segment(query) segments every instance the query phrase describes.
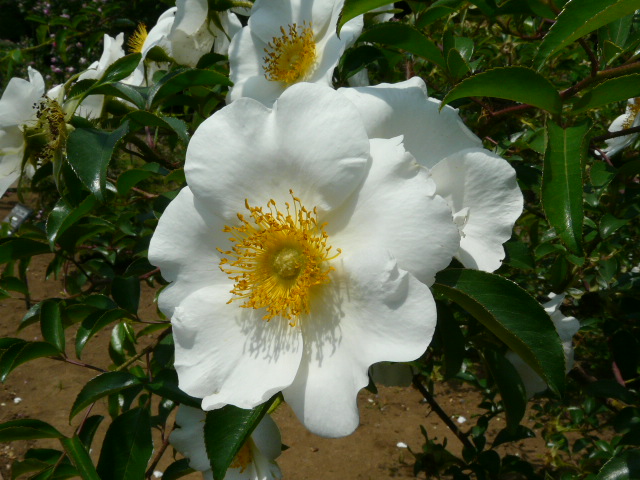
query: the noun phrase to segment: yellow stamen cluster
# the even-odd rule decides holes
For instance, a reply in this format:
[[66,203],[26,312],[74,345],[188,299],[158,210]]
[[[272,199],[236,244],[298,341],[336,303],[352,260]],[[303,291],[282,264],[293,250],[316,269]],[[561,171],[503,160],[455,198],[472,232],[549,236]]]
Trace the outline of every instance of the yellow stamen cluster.
[[627,129],[632,127],[635,120],[637,116],[640,112],[640,97],[634,99],[633,103],[627,106],[627,115],[624,122],[623,121],[622,129]]
[[312,27],[304,22],[301,27],[296,24],[288,25],[288,34],[284,27],[280,27],[282,35],[273,39],[264,50],[266,54],[263,67],[267,79],[271,81],[279,81],[287,86],[307,79],[313,71],[316,63],[316,46]]
[[129,39],[127,43],[130,53],[142,53],[144,43],[147,38],[148,34],[145,23],[139,23],[136,30]]
[[45,96],[40,102],[34,105],[36,109],[36,121],[35,126],[26,129],[27,143],[35,160],[45,163],[52,160],[56,152],[60,152],[66,146],[67,128],[64,114],[61,107],[58,102]]
[[308,211],[290,189],[293,205],[286,202],[286,213],[278,211],[275,200],[268,201],[266,212],[262,207],[253,207],[245,200],[245,205],[249,213],[249,219],[239,213],[240,226],[225,226],[224,231],[233,234],[231,241],[234,245],[230,251],[217,250],[228,257],[221,260],[220,267],[235,283],[231,292],[234,296],[228,303],[241,299],[246,301],[241,307],[258,309],[265,308],[267,313],[262,317],[267,321],[278,316],[288,319],[293,327],[300,315],[309,313],[310,289],[314,286],[330,282],[329,274],[333,269],[328,262],[340,255],[340,248],[334,256],[330,252],[332,247],[327,245],[328,235],[323,231],[325,225],[317,222],[317,210]]

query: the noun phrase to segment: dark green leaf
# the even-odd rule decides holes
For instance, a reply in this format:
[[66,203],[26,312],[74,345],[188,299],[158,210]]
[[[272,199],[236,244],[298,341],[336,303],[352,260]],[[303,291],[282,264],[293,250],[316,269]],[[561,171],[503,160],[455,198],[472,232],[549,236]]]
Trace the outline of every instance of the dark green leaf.
[[491,374],[501,395],[507,419],[507,427],[510,432],[516,432],[520,422],[524,415],[526,407],[527,399],[525,388],[519,374],[514,367],[500,352],[493,348],[488,347],[483,350],[484,358]]
[[398,23],[384,23],[375,26],[367,30],[359,37],[358,42],[369,42],[378,43],[396,48],[401,49],[430,61],[443,68],[446,68],[445,61],[440,49],[430,40],[418,30],[408,24]]
[[465,75],[470,71],[470,67],[464,59],[459,51],[453,48],[449,50],[447,57],[447,67],[452,77],[456,79],[462,78]]
[[27,326],[35,323],[39,322],[40,318],[40,313],[42,305],[42,302],[34,305],[29,309],[22,319],[18,330],[21,330]]
[[424,11],[424,13],[417,19],[416,23],[416,27],[423,28],[429,25],[439,19],[445,16],[450,15],[456,12],[456,10],[447,6],[434,6],[436,7],[431,7]]
[[358,45],[360,46],[347,50],[347,51],[341,60],[341,70],[343,78],[347,79],[372,63],[385,57],[378,48],[371,45]]
[[447,94],[442,103],[443,106],[457,99],[473,96],[502,98],[535,106],[555,114],[560,113],[562,104],[560,95],[549,81],[544,77],[532,70],[524,67],[515,66],[513,67],[497,68],[469,77],[455,87]]
[[0,244],[0,263],[5,263],[11,261],[30,257],[32,256],[52,252],[47,244],[26,238],[16,237],[12,237],[1,243]]
[[72,225],[82,218],[93,209],[96,199],[93,195],[89,195],[81,202],[79,206],[74,208],[63,197],[58,201],[48,216],[46,225],[48,242],[53,250],[57,238]]
[[633,74],[611,79],[598,85],[586,93],[575,103],[571,113],[576,114],[602,106],[640,96],[640,74]]
[[534,61],[534,66],[539,69],[549,57],[580,38],[601,27],[632,13],[639,8],[638,0],[569,0],[566,4],[540,45]]
[[187,89],[194,86],[205,86],[210,87],[218,85],[230,86],[231,82],[228,78],[220,73],[210,70],[186,69],[180,69],[171,72],[158,81],[150,91],[148,102],[149,106],[155,105],[163,99],[176,93],[182,92]]
[[10,421],[0,424],[0,442],[9,442],[17,440],[27,440],[47,438],[62,438],[63,436],[59,431],[47,423],[36,419],[21,419]]
[[95,87],[91,88],[91,94],[112,96],[123,99],[132,103],[138,108],[140,109],[144,108],[146,101],[146,88],[135,87],[121,83],[113,83],[111,84],[99,85]]
[[121,277],[119,276],[114,278],[111,288],[111,294],[113,298],[120,307],[134,314],[137,314],[140,296],[140,280],[136,277]]
[[107,68],[102,76],[95,85],[97,86],[117,82],[126,78],[133,72],[140,62],[141,58],[141,53],[134,53],[118,59]]
[[597,475],[595,480],[628,480],[640,478],[640,450],[627,450],[612,458],[605,464]]
[[0,381],[3,383],[11,372],[20,365],[34,359],[51,356],[55,357],[59,356],[59,351],[51,344],[44,342],[26,342],[22,344],[17,343],[4,352],[0,358]]
[[506,428],[500,431],[496,436],[492,444],[492,448],[494,448],[501,444],[510,442],[514,442],[525,439],[529,438],[533,438],[536,436],[534,432],[528,428],[522,425],[518,425],[514,432],[510,430],[511,429]]
[[436,332],[444,353],[444,371],[443,375],[445,380],[452,378],[459,372],[463,362],[465,353],[465,340],[459,325],[446,305],[441,302],[437,302],[437,325]]
[[76,174],[82,182],[100,201],[104,201],[107,168],[112,157],[115,146],[128,131],[129,124],[125,121],[120,127],[112,132],[108,132],[92,129],[79,128],[70,133],[67,144],[68,161]]
[[339,36],[342,27],[349,21],[358,16],[380,7],[389,5],[389,1],[379,0],[345,0],[343,8],[338,19],[338,22],[336,26],[336,30]]
[[141,384],[137,377],[125,371],[105,372],[91,380],[81,389],[70,411],[70,420],[83,409],[101,398]]
[[79,434],[79,438],[86,448],[90,450],[93,439],[98,428],[105,417],[101,415],[93,415],[85,419],[81,432]]
[[178,387],[178,380],[177,373],[172,368],[171,370],[165,369],[155,376],[152,383],[147,384],[146,387],[153,392],[165,398],[167,398],[175,402],[195,408],[201,408],[201,400],[188,395]]
[[517,268],[527,270],[536,268],[533,256],[526,243],[514,241],[510,241],[504,244],[506,255],[506,257],[503,263]]
[[204,429],[206,451],[212,467],[214,480],[223,480],[227,470],[241,448],[277,397],[275,395],[267,402],[251,410],[244,410],[232,405],[228,405],[220,409],[207,412]]
[[131,188],[132,188],[140,182],[155,174],[149,170],[137,169],[125,170],[118,178],[117,183],[117,190],[119,195],[123,196],[127,195]]
[[587,153],[588,142],[586,136],[591,126],[587,123],[571,127],[563,128],[548,120],[547,127],[548,142],[545,154],[542,184],[542,202],[548,221],[568,248],[577,255],[581,255],[582,251],[583,213],[583,192],[582,165],[583,159]]
[[603,239],[607,238],[617,231],[620,228],[628,223],[630,221],[627,219],[620,219],[616,218],[607,212],[602,218],[600,222],[600,234]]
[[148,410],[141,408],[135,408],[124,413],[115,419],[106,433],[97,468],[98,473],[101,479],[138,480],[145,478],[145,471],[153,450],[153,446],[151,434],[151,424]]
[[137,110],[126,115],[125,119],[129,120],[131,133],[132,132],[146,126],[163,128],[176,133],[183,143],[187,144],[189,140],[187,126],[185,122],[179,119],[173,117],[157,116],[153,113],[141,110]]
[[170,465],[163,473],[163,480],[176,480],[196,471],[189,467],[189,459],[185,458],[176,461]]
[[0,288],[7,290],[21,293],[24,295],[28,295],[29,291],[28,287],[25,282],[16,277],[7,276],[0,279]]
[[436,277],[436,282],[433,287],[436,292],[444,295],[465,309],[517,354],[542,377],[553,391],[560,393],[564,391],[565,364],[564,355],[561,343],[553,323],[541,305],[514,283],[500,276],[480,271],[461,269],[450,269],[440,272]]
[[88,340],[101,330],[113,322],[128,316],[126,311],[119,309],[115,309],[106,312],[100,311],[91,314],[84,319],[76,334],[76,343],[75,345],[77,358],[80,358],[83,350]]
[[44,340],[53,345],[60,353],[64,353],[65,349],[65,337],[59,302],[55,299],[50,299],[43,302],[40,317],[41,329]]
[[75,467],[82,478],[82,480],[101,480],[97,473],[92,461],[88,453],[80,439],[77,436],[72,438],[61,438],[60,440],[65,452]]

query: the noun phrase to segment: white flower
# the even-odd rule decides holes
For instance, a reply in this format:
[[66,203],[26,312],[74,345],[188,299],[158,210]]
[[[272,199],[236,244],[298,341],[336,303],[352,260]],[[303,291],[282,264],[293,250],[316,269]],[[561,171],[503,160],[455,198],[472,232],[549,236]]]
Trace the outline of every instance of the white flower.
[[369,137],[390,138],[403,134],[405,147],[412,153],[420,164],[430,169],[436,185],[436,193],[442,196],[449,202],[462,237],[459,250],[456,256],[465,267],[491,272],[499,268],[505,255],[502,244],[510,238],[512,229],[523,208],[523,198],[516,181],[515,171],[505,160],[482,147],[482,142],[463,124],[456,109],[446,106],[440,111],[440,102],[427,96],[426,86],[420,78],[415,77],[399,84],[382,84],[377,86],[339,89],[360,109]]
[[235,14],[227,12],[221,12],[218,16],[222,30],[217,27],[214,22],[208,19],[208,5],[206,0],[176,0],[177,10],[174,22],[168,37],[171,43],[171,56],[178,64],[195,67],[202,56],[210,52],[212,48],[215,53],[226,55],[228,51],[230,39],[243,27]]
[[[273,480],[283,478],[280,470],[274,460],[281,454],[281,440],[280,433],[274,421],[267,414],[256,427],[249,438],[232,463],[225,476],[225,480]],[[173,431],[170,436],[170,442],[173,447],[189,459],[189,467],[202,472],[205,480],[213,480],[213,475],[206,451],[204,433],[205,411],[187,406],[180,406],[176,418],[176,423],[180,428]]]
[[[109,67],[118,59],[125,55],[124,51],[122,47],[124,40],[124,34],[120,33],[114,38],[106,34],[104,36],[104,41],[103,52],[100,60],[91,64],[89,68],[78,77],[78,81],[89,79],[99,79]],[[88,95],[76,109],[75,114],[85,118],[100,118],[104,104],[104,95]]]
[[[565,298],[565,294],[557,295],[550,293],[549,295],[550,301],[542,305],[553,322],[562,343],[565,357],[565,372],[568,373],[574,365],[574,354],[572,342],[573,337],[580,327],[579,321],[573,317],[567,317],[563,315],[559,308]],[[526,390],[526,394],[528,398],[547,389],[547,383],[523,360],[513,350],[506,353],[506,357],[514,366],[518,372],[522,380]]]
[[242,408],[255,408],[280,390],[304,425],[317,434],[336,437],[349,434],[358,426],[357,392],[368,384],[367,368],[378,361],[410,361],[420,356],[429,345],[436,322],[435,304],[428,288],[436,272],[446,266],[458,248],[459,235],[445,200],[433,194],[435,187],[427,173],[404,148],[399,138],[369,140],[357,110],[342,95],[327,87],[302,82],[287,89],[271,109],[250,98],[239,99],[204,121],[195,132],[187,150],[185,170],[188,185],[166,208],[150,244],[149,259],[172,284],[161,293],[158,305],[172,320],[180,389],[203,400],[202,409],[209,410],[232,404]]
[[295,83],[304,81],[332,86],[333,71],[345,49],[354,42],[362,28],[362,17],[347,22],[342,29],[339,38],[336,33],[336,25],[343,4],[343,0],[255,0],[247,26],[234,36],[229,49],[230,77],[234,84],[227,98],[228,103],[244,96],[254,98],[270,106],[286,88]]
[[[634,98],[628,100],[626,110],[624,114],[617,117],[611,124],[608,130],[610,132],[617,132],[634,127],[640,126],[640,115],[637,114],[640,112],[640,97]],[[639,134],[635,133],[605,140],[607,147],[602,150],[610,158],[634,143]]]

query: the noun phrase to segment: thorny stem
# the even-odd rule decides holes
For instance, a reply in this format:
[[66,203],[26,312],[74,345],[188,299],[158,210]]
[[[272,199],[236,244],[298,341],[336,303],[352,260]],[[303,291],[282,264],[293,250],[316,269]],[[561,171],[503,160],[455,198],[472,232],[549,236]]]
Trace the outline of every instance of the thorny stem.
[[465,448],[475,450],[475,448],[466,436],[440,406],[434,398],[421,382],[418,375],[413,377],[413,386],[421,393],[432,409],[456,436]]

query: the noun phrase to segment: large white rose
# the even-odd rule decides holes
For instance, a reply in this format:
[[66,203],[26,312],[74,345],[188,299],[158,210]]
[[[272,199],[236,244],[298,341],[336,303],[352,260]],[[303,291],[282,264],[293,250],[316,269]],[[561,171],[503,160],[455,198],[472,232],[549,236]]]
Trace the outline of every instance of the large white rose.
[[287,89],[271,109],[250,98],[239,99],[204,121],[195,132],[187,149],[185,169],[188,186],[167,206],[150,244],[149,257],[171,284],[159,295],[159,306],[172,320],[180,389],[202,400],[202,409],[209,410],[232,404],[244,409],[258,406],[280,390],[304,425],[317,434],[334,437],[350,434],[358,425],[357,392],[368,384],[367,367],[379,361],[409,361],[418,358],[429,345],[436,323],[436,308],[428,287],[437,271],[447,266],[459,245],[459,234],[445,200],[434,194],[435,186],[427,173],[404,148],[400,139],[369,139],[357,109],[340,94],[327,87],[302,82]]
[[234,36],[229,49],[230,77],[234,84],[227,97],[228,102],[244,97],[250,97],[270,106],[286,88],[295,83],[304,81],[332,86],[333,71],[345,49],[353,43],[362,29],[362,17],[346,22],[341,31],[339,38],[336,33],[336,26],[343,4],[343,0],[255,0],[247,26]]
[[447,106],[440,110],[440,101],[428,97],[425,84],[419,77],[396,84],[383,84],[369,87],[343,88],[338,90],[353,102],[360,111],[368,133],[370,137],[391,138],[402,135],[405,147],[421,165],[429,168],[436,185],[436,193],[448,200],[462,237],[457,257],[465,267],[491,272],[499,268],[505,255],[503,245],[511,236],[512,229],[523,208],[523,197],[516,181],[515,171],[504,159],[482,147],[482,143],[463,123],[455,109]]
[[[574,362],[573,336],[576,334],[580,327],[580,323],[576,318],[564,316],[560,309],[566,294],[558,295],[551,293],[549,295],[550,301],[542,305],[551,318],[562,343],[565,357],[565,372],[567,373],[573,368]],[[505,357],[514,365],[522,380],[526,390],[526,394],[528,398],[547,389],[547,384],[524,360],[513,351],[508,351]]]
[[[257,426],[230,466],[225,476],[225,480],[274,480],[282,478],[281,472],[274,460],[281,454],[281,437],[277,426],[270,416],[266,415]],[[204,480],[213,480],[213,475],[206,451],[204,433],[205,411],[187,406],[180,406],[176,418],[176,424],[180,427],[172,432],[170,436],[170,442],[173,447],[189,459],[189,467],[202,472]]]

